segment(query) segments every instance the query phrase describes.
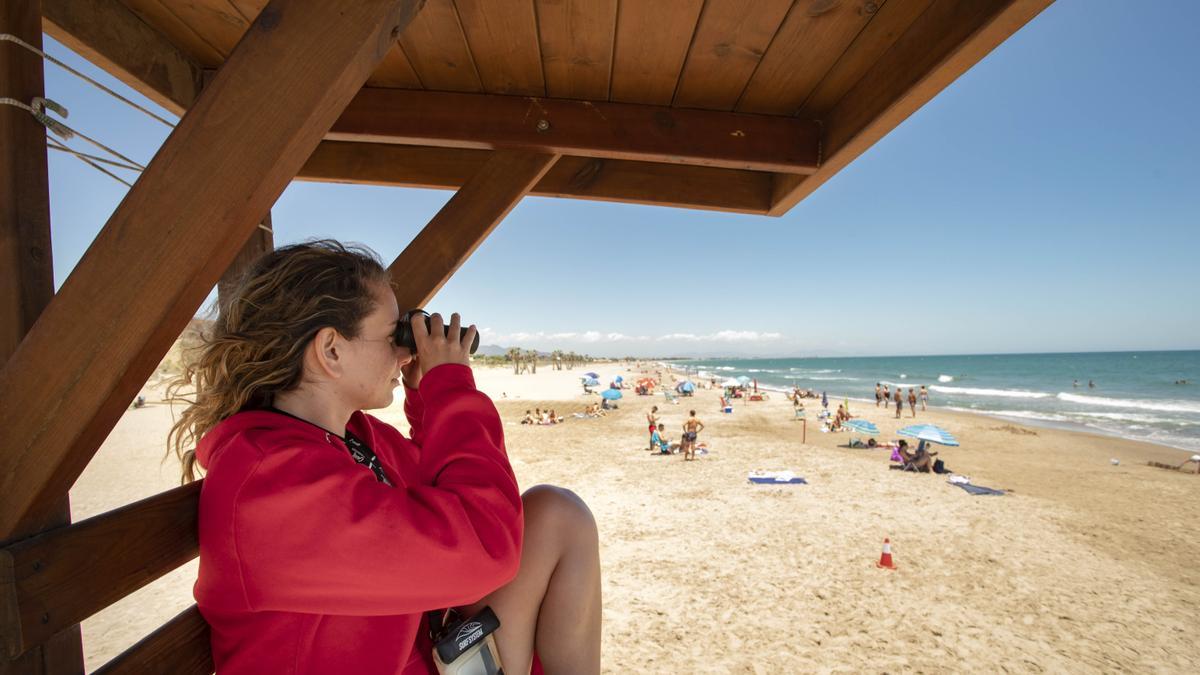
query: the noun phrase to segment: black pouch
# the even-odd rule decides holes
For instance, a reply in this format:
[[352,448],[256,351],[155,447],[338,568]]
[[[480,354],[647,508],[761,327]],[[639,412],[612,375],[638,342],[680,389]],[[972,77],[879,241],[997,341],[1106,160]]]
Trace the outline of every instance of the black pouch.
[[465,620],[460,619],[457,611],[452,609],[445,612],[431,612],[429,616],[431,637],[434,643],[433,657],[438,672],[444,675],[504,675],[496,645],[492,635],[500,626],[500,621],[489,607],[484,607],[477,615]]

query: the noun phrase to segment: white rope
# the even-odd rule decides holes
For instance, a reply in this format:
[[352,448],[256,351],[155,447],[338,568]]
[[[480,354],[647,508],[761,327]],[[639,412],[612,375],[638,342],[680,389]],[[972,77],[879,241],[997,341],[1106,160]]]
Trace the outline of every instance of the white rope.
[[[59,143],[53,139],[48,137],[48,148],[66,152],[72,155],[101,172],[107,175],[121,183],[131,188],[132,184],[119,176],[107,170],[95,161],[107,162],[106,160],[96,157],[75,151]],[[109,162],[107,163],[116,164],[115,162]]]
[[14,35],[7,33],[0,33],[0,42],[5,41],[11,42],[21,46],[89,83],[108,94],[171,128],[175,127],[173,123],[107,87],[99,82],[76,70],[61,61]]

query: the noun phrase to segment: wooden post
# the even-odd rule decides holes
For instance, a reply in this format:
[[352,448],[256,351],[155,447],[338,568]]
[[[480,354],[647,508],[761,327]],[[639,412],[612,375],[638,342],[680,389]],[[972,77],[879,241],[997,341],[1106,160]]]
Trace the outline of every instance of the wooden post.
[[[54,296],[45,129],[25,110],[6,105],[0,107],[0,366],[4,365]],[[7,655],[0,656],[0,673],[43,673],[50,675],[82,672],[84,667],[80,626],[76,624],[66,627],[42,645],[10,660]],[[44,94],[43,59],[11,42],[0,43],[0,95],[26,103]],[[11,33],[40,49],[42,45],[40,1],[36,0],[6,0],[0,4],[0,32]],[[66,489],[50,495],[45,507],[15,530],[0,533],[0,540],[20,538],[70,523],[70,507]],[[0,388],[0,394],[11,393]]]
[[519,151],[496,151],[487,162],[446,204],[388,268],[396,285],[395,292],[401,311],[424,306],[495,228],[507,214],[553,165],[559,156]]
[[0,392],[6,394],[0,408],[0,539],[10,537],[39,506],[67,492],[141,386],[299,168],[420,7],[422,0],[361,0],[351,3],[331,3],[324,0],[272,0],[256,19],[213,81],[171,134],[0,374]]

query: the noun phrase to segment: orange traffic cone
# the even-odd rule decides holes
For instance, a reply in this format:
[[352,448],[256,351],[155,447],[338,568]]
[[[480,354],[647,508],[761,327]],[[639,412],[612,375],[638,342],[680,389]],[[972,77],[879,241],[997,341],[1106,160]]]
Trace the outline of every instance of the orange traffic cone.
[[896,565],[893,563],[890,543],[890,539],[886,538],[885,539],[880,560],[877,564],[877,568],[896,569]]

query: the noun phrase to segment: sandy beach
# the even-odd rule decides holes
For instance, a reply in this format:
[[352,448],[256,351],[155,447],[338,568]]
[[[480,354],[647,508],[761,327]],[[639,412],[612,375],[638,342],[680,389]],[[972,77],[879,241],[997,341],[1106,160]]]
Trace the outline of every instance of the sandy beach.
[[[971,496],[939,476],[889,471],[888,451],[845,448],[852,433],[818,433],[812,401],[805,443],[789,402],[777,393],[765,402],[738,402],[732,415],[718,412],[717,391],[701,389],[678,405],[626,391],[619,408],[603,418],[574,418],[598,396],[583,394],[577,378],[583,369],[555,371],[543,364],[536,375],[514,375],[511,369],[477,369],[477,382],[495,401],[505,424],[508,451],[522,488],[546,482],[570,488],[585,498],[599,522],[604,580],[603,670],[610,673],[958,672],[968,671],[1065,672],[1196,672],[1200,665],[1193,634],[1200,611],[1200,540],[1200,477],[1148,467],[1146,461],[1180,463],[1188,454],[1171,448],[1075,432],[1029,427],[976,415],[930,409],[915,418],[951,429],[963,446],[936,449],[948,467],[982,485],[1010,491],[1003,496]],[[162,462],[172,414],[158,387],[148,387],[146,408],[128,411],[70,493],[76,521],[178,485],[178,462]],[[90,671],[190,604],[195,561],[83,623],[84,646]],[[703,420],[710,452],[695,462],[648,453],[644,414],[656,403],[674,440],[690,408]],[[878,423],[884,440],[913,419],[852,400],[851,413]],[[746,475],[756,469],[792,471],[808,480],[808,485],[752,486]],[[519,425],[525,409],[552,407],[568,421],[554,426]],[[890,538],[897,570],[877,569],[883,538]],[[400,402],[376,415],[405,429]],[[638,377],[635,369],[604,366],[605,376]]]

